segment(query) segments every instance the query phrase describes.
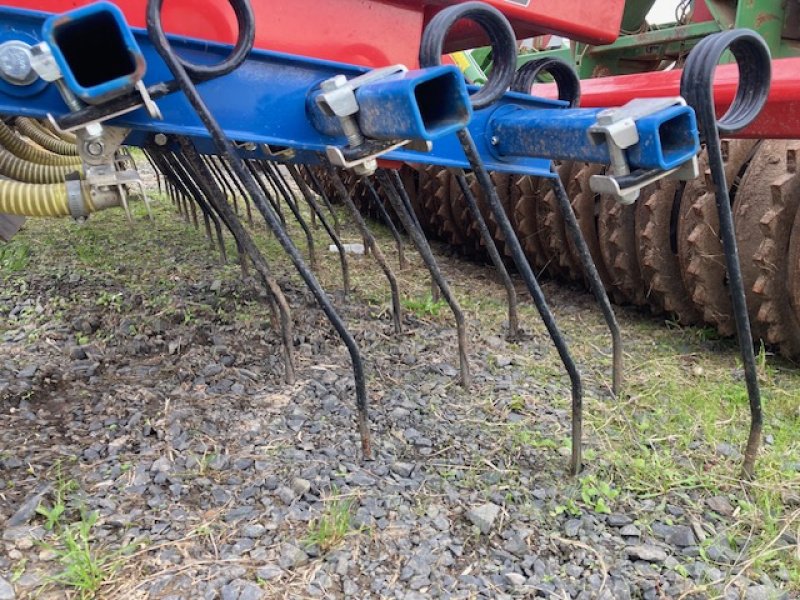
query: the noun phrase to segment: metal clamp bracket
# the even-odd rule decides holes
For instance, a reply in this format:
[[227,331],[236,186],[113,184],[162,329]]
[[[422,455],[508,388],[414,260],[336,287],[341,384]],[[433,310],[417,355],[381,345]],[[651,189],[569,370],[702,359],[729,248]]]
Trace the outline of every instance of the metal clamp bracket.
[[666,171],[650,171],[633,177],[624,151],[639,143],[639,135],[636,124],[637,120],[657,113],[673,106],[686,106],[686,101],[681,97],[667,97],[665,98],[636,99],[629,102],[622,107],[604,110],[597,114],[597,124],[590,128],[590,134],[597,143],[607,143],[611,159],[608,175],[593,175],[590,180],[590,187],[594,192],[614,196],[621,204],[632,204],[639,196],[641,189],[660,179],[667,177],[684,180],[696,177],[698,172],[697,156],[680,167]]

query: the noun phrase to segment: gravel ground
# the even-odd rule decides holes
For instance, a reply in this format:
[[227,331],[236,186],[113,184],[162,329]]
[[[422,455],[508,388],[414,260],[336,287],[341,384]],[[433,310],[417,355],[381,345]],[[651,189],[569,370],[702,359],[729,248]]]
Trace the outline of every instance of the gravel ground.
[[[587,371],[587,467],[581,479],[567,477],[570,390],[530,305],[522,307],[527,339],[512,344],[503,339],[502,296],[488,269],[440,254],[441,263],[467,308],[474,382],[468,391],[458,387],[455,336],[447,310],[436,303],[406,311],[402,336],[393,335],[383,282],[368,257],[353,257],[358,298],[336,300],[367,358],[375,460],[360,461],[352,376],[345,350],[283,261],[273,260],[293,309],[299,377],[293,386],[283,385],[279,339],[257,290],[230,265],[219,266],[203,238],[162,203],[154,226],[140,219],[130,228],[119,214],[104,214],[82,228],[66,223],[31,222],[16,243],[27,245],[25,265],[4,265],[0,295],[0,501],[0,598],[142,598],[252,600],[260,598],[688,598],[798,598],[800,466],[794,454],[799,414],[789,411],[769,427],[764,459],[776,498],[771,521],[751,490],[735,480],[745,418],[742,405],[723,407],[736,423],[735,439],[713,437],[729,424],[713,420],[680,445],[681,430],[662,433],[650,407],[669,405],[671,397],[630,394],[618,402],[609,398],[606,341],[591,299],[578,290],[545,286]],[[659,379],[659,357],[674,355],[688,386],[705,372],[737,373],[731,345],[686,331],[670,331],[633,312],[622,311],[635,384]],[[417,260],[401,276],[407,297],[424,297],[425,278]],[[797,376],[788,365],[777,364],[769,390],[797,390]],[[337,290],[335,257],[325,256],[322,279]],[[670,464],[649,461],[664,447]],[[274,242],[261,235],[267,256],[274,256]],[[643,434],[642,415],[650,415],[651,431]],[[626,445],[631,430],[642,445]]]

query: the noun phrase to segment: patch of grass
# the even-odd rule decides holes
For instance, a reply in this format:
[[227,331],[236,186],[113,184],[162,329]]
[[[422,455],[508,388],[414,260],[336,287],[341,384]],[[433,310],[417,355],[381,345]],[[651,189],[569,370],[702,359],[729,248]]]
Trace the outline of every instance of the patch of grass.
[[311,522],[305,541],[305,546],[317,546],[321,551],[326,552],[340,544],[353,528],[352,519],[353,499],[336,497],[336,490],[334,495],[327,500],[323,512],[318,519]]
[[0,246],[0,275],[5,276],[24,270],[28,265],[30,258],[30,246],[25,240],[14,240],[7,244]]
[[40,505],[36,512],[45,518],[45,528],[52,533],[53,541],[41,544],[47,549],[53,552],[57,561],[62,567],[62,571],[49,578],[49,582],[70,588],[75,591],[81,600],[88,600],[96,597],[99,590],[111,576],[121,563],[120,555],[126,550],[122,548],[112,553],[95,546],[92,531],[98,520],[98,512],[88,511],[82,506],[78,509],[77,519],[70,521],[68,511],[72,494],[79,488],[74,480],[68,480],[63,477],[60,465],[56,465],[57,479],[54,491],[54,500],[51,506]]
[[423,298],[405,298],[401,302],[404,309],[420,317],[438,317],[443,308],[447,307],[446,301],[442,299],[434,301],[430,294]]

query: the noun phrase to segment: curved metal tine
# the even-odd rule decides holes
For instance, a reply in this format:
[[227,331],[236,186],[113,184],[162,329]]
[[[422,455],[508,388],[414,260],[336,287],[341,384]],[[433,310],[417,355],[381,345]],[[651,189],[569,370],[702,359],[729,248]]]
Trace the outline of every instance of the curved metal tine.
[[271,189],[272,184],[268,185],[264,178],[259,175],[259,172],[253,164],[253,160],[248,159],[244,161],[246,166],[246,167],[267,199],[274,213],[277,215],[283,229],[288,232],[285,219],[276,196],[274,189]]
[[[468,388],[471,383],[471,377],[467,351],[466,325],[462,309],[440,269],[429,245],[423,233],[402,198],[404,191],[397,188],[397,182],[390,179],[385,170],[379,169],[376,174],[380,184],[405,230],[410,236],[431,275],[432,279],[436,282],[451,309],[456,323],[459,354],[460,376],[461,383],[464,388]],[[372,183],[367,177],[366,184],[371,187]]]
[[310,265],[313,271],[317,269],[317,258],[315,244],[313,234],[301,212],[291,189],[279,169],[268,161],[256,161],[264,173],[283,198],[293,215],[300,225],[305,235],[307,243]]
[[503,283],[506,293],[508,308],[508,340],[515,340],[519,339],[519,324],[516,292],[513,281],[500,255],[493,238],[481,213],[474,195],[468,185],[464,171],[460,169],[454,169],[454,175],[474,220],[477,224],[483,241],[491,260]]
[[280,321],[281,334],[284,353],[285,379],[287,384],[292,384],[296,381],[293,348],[293,329],[290,308],[282,291],[263,256],[220,190],[215,185],[212,173],[191,141],[184,137],[179,137],[178,141],[181,147],[184,161],[194,173],[196,182],[218,212],[238,244],[250,258],[266,289],[271,300],[277,305]]
[[230,199],[233,203],[234,207],[234,211],[237,216],[240,214],[238,198],[231,184],[224,176],[221,170],[209,155],[201,155],[201,157],[209,171],[213,176],[216,183],[223,193],[223,195],[227,201],[227,196],[230,192]]
[[159,194],[164,193],[162,186],[162,177],[160,171],[153,162],[151,157],[147,151],[143,149],[143,154],[153,170],[157,181],[157,187]]
[[227,263],[227,254],[220,222],[207,203],[202,190],[196,184],[190,170],[183,161],[181,156],[174,152],[168,154],[164,154],[166,160],[172,164],[174,173],[184,188],[188,197],[192,199],[200,207],[207,225],[207,233],[209,240],[213,243],[214,237],[211,233],[210,225],[208,223],[209,218],[213,222],[216,233],[217,244],[220,254],[220,262],[223,264]]
[[184,188],[180,185],[174,170],[174,165],[170,164],[163,154],[163,150],[154,148],[151,152],[151,156],[162,166],[162,171],[165,177],[165,182],[169,182],[170,188],[173,192],[176,209],[178,213],[186,224],[190,223],[187,205],[188,201]]
[[186,203],[192,203],[197,202],[203,214],[206,234],[212,249],[215,243],[215,237],[211,229],[211,222],[213,222],[216,233],[216,242],[220,252],[220,260],[224,265],[226,256],[221,227],[217,218],[205,203],[199,190],[193,184],[175,154],[158,150],[159,154],[153,154],[161,159],[162,163],[168,165],[171,172],[172,180],[179,190]]
[[[399,194],[406,209],[418,231],[424,236],[424,230],[414,209],[398,171],[392,169],[388,171],[391,174],[392,180]],[[433,302],[439,302],[441,293],[439,285],[432,274],[431,279],[431,298]]]
[[313,274],[307,267],[298,250],[269,207],[268,201],[252,173],[246,168],[245,163],[203,100],[200,94],[183,67],[169,50],[162,49],[162,56],[188,101],[208,131],[219,154],[229,157],[232,169],[239,178],[259,211],[298,272],[347,347],[352,359],[357,400],[358,416],[358,424],[364,458],[371,458],[371,446],[368,417],[366,382],[360,351],[353,337],[336,311],[329,298]]
[[341,240],[333,229],[324,215],[315,198],[314,193],[303,178],[294,164],[288,163],[286,166],[291,176],[298,186],[302,194],[312,211],[316,214],[318,219],[336,247],[338,252],[340,261],[343,281],[343,292],[345,299],[349,293],[350,289],[349,267],[345,250]]
[[382,219],[389,229],[394,239],[397,247],[399,267],[403,271],[406,267],[406,262],[404,248],[404,243],[401,235],[390,216],[383,203],[383,201],[367,177],[363,179],[366,185],[372,201],[377,208],[380,214]]
[[305,165],[305,170],[311,180],[312,186],[320,197],[321,197],[333,220],[334,224],[334,230],[336,231],[337,235],[341,237],[341,229],[340,222],[331,202],[320,181],[311,166]]
[[469,163],[481,186],[497,222],[502,230],[516,266],[523,278],[571,381],[572,407],[572,448],[570,466],[571,474],[576,475],[582,469],[582,413],[583,393],[581,376],[571,355],[566,341],[561,333],[530,265],[525,256],[520,243],[500,202],[493,184],[468,129],[460,129],[457,134]]
[[399,335],[402,331],[402,311],[398,283],[393,271],[389,266],[380,248],[362,216],[355,205],[340,176],[333,166],[328,164],[327,168],[333,184],[336,191],[352,216],[366,244],[371,247],[374,258],[388,280],[391,292],[393,311],[393,321],[395,333]]
[[623,348],[621,333],[615,314],[610,301],[576,217],[564,186],[554,167],[551,164],[551,171],[555,177],[550,181],[568,230],[578,251],[579,258],[592,292],[601,309],[604,318],[612,338],[612,393],[615,398],[619,395],[622,386]]
[[250,226],[254,225],[250,199],[249,196],[242,183],[239,179],[233,172],[225,159],[221,157],[213,157],[218,161],[218,165],[225,174],[229,180],[236,188],[240,193],[245,204],[248,222]]

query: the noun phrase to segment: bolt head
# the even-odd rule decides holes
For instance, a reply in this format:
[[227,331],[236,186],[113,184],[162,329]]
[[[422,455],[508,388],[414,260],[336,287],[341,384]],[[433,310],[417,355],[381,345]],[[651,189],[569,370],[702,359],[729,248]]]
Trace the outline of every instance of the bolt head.
[[156,145],[161,146],[165,146],[168,141],[168,136],[162,133],[157,133],[154,137],[154,141]]
[[38,77],[31,64],[31,55],[30,46],[20,41],[10,41],[0,45],[0,76],[6,81],[15,85],[28,85],[34,82]]
[[104,150],[104,144],[100,141],[96,140],[94,141],[87,142],[86,149],[89,154],[93,156],[101,156]]
[[497,146],[499,143],[499,138],[496,136],[492,136],[490,140],[492,146]]
[[362,176],[368,176],[374,174],[378,167],[377,160],[373,158],[369,158],[358,164],[353,167],[353,171],[355,175]]

